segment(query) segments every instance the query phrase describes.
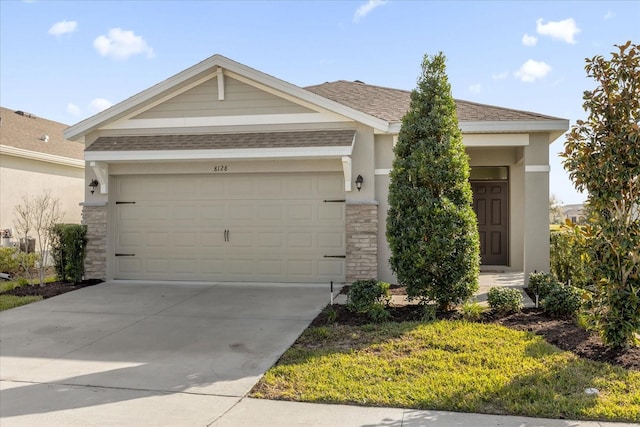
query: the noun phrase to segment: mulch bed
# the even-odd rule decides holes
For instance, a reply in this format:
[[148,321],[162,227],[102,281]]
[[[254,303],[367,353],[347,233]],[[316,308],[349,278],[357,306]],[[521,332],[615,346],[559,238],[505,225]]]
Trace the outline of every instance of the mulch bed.
[[94,279],[86,280],[76,284],[73,283],[57,282],[46,283],[41,286],[38,284],[24,285],[2,293],[3,295],[26,296],[41,296],[45,299],[49,298],[71,291],[79,289],[84,287],[91,286],[102,283],[102,280]]
[[[624,350],[615,350],[607,348],[603,343],[600,337],[579,327],[571,320],[556,318],[546,315],[541,309],[527,308],[520,313],[508,315],[502,315],[492,312],[485,312],[480,322],[487,323],[494,323],[518,330],[531,332],[541,336],[548,342],[563,350],[572,352],[580,357],[596,361],[605,362],[631,370],[640,371],[640,346]],[[329,316],[330,311],[333,322],[337,324],[359,326],[370,323],[370,319],[365,315],[350,312],[344,305],[333,305],[331,310],[326,309],[312,322],[312,326],[321,326],[331,323]],[[419,306],[413,305],[393,305],[389,308],[390,316],[389,321],[399,322],[406,321],[422,321],[423,312]],[[461,316],[456,312],[437,312],[437,319],[457,319]],[[406,295],[405,288],[393,284],[390,290],[392,295]],[[345,286],[341,293],[346,294],[349,288]]]

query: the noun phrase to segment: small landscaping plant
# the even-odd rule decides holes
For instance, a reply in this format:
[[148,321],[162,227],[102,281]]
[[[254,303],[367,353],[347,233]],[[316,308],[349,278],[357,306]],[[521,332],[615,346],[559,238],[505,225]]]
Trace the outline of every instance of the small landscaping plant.
[[494,287],[489,290],[488,297],[488,303],[492,310],[503,314],[520,312],[523,307],[523,296],[519,289],[500,287]]
[[543,272],[539,273],[531,273],[529,276],[529,281],[528,288],[532,293],[534,295],[538,295],[540,300],[544,299],[552,290],[561,285],[552,274]]
[[390,301],[390,284],[385,282],[379,282],[374,279],[364,279],[355,281],[349,288],[347,299],[347,306],[350,311],[357,313],[366,314],[370,317],[372,321],[379,322],[385,320],[389,317],[389,313],[386,309]]
[[28,253],[20,251],[15,247],[2,247],[0,250],[0,272],[9,274],[13,277],[30,277],[30,273],[34,270],[39,257],[36,253]]
[[475,302],[468,301],[463,304],[461,312],[462,318],[465,320],[475,322],[480,320],[482,316],[484,309],[479,303]]
[[562,317],[572,317],[576,315],[581,306],[582,293],[581,289],[568,285],[561,284],[553,288],[541,302],[542,307],[545,312],[553,316]]

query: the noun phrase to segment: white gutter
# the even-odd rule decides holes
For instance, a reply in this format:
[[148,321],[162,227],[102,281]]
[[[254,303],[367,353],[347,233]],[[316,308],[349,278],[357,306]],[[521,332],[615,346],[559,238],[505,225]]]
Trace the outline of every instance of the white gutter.
[[4,154],[17,157],[63,165],[64,166],[74,167],[84,169],[85,165],[84,161],[80,159],[76,159],[55,155],[27,150],[4,145],[0,145],[0,154]]
[[85,151],[85,161],[109,162],[148,161],[204,160],[233,159],[241,160],[282,159],[318,159],[339,158],[352,155],[353,145],[349,146],[325,147],[298,147],[276,148],[230,149],[207,149],[185,150],[106,151]]

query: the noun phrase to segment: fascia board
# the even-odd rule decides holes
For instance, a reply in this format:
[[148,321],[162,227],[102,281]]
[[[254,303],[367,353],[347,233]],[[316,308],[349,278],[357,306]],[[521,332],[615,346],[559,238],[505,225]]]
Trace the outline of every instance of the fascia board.
[[498,133],[507,132],[542,132],[565,131],[569,129],[569,120],[522,120],[518,121],[467,121],[458,123],[463,133],[490,133],[494,132]]
[[32,151],[4,145],[0,145],[0,154],[10,155],[11,156],[40,161],[78,168],[84,168],[84,161],[80,159],[75,159],[51,154]]
[[387,130],[389,125],[387,122],[312,93],[294,85],[241,64],[219,55],[215,55],[113,106],[108,109],[66,129],[63,133],[66,139],[74,140],[99,127],[115,117],[123,115],[137,106],[183,82],[195,76],[208,70],[213,71],[215,67],[221,67],[238,75],[246,77],[255,83],[259,83],[313,104],[380,130]]
[[79,136],[83,136],[90,131],[95,129],[104,123],[112,119],[125,113],[136,106],[203,72],[214,68],[221,57],[220,55],[215,55],[141,92],[109,108],[66,129],[63,134],[66,139],[73,140]]
[[[551,132],[553,141],[569,129],[569,120],[523,120],[521,121],[469,121],[459,122],[459,126],[463,134],[466,133],[518,133],[541,132]],[[388,133],[393,134],[399,134],[402,123],[393,123],[389,125]]]
[[297,159],[320,159],[339,158],[352,155],[353,145],[349,146],[329,147],[299,147],[277,148],[194,150],[133,151],[85,151],[85,161],[114,162],[149,161],[176,161],[199,160],[211,160],[226,159],[230,160]]

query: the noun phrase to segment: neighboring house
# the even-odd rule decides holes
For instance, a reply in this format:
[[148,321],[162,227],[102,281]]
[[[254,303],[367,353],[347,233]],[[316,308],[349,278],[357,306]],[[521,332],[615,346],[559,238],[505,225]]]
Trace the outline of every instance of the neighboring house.
[[59,199],[63,222],[80,223],[81,217],[81,203],[84,198],[84,163],[83,156],[84,144],[67,140],[63,136],[63,132],[67,125],[44,119],[22,111],[16,111],[0,107],[0,230],[13,229],[13,241],[17,241],[14,225],[15,206],[22,203],[23,196],[31,197],[42,195],[46,190],[50,190],[52,196]]
[[563,213],[563,219],[567,219],[571,220],[574,224],[585,224],[586,220],[584,209],[584,204],[571,204],[569,205],[564,205],[560,207]]
[[[97,179],[100,188],[92,195],[85,184],[84,220],[89,232],[87,275],[93,278],[149,280],[299,282],[339,282],[372,277],[395,282],[388,263],[389,251],[385,236],[389,176],[395,142],[410,101],[410,92],[353,82],[339,81],[301,88],[221,56],[216,55],[64,131],[68,139],[85,142],[86,182]],[[544,115],[456,100],[460,124],[472,167],[471,180],[481,236],[483,268],[520,271],[549,270],[549,144],[569,129],[567,120]]]

